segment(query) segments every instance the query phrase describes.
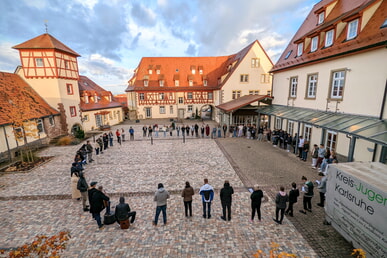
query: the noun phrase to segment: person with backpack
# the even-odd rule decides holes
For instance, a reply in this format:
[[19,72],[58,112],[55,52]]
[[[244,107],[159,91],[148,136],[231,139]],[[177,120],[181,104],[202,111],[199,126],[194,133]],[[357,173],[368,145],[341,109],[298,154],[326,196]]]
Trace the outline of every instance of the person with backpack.
[[306,214],[306,211],[312,212],[312,207],[311,200],[314,194],[313,192],[314,188],[314,186],[312,182],[307,180],[308,179],[304,176],[302,176],[302,180],[304,183],[303,187],[302,188],[302,192],[304,193],[303,200],[303,210],[300,210],[301,213]]
[[77,188],[80,192],[81,194],[83,210],[86,212],[87,211],[89,211],[89,207],[86,203],[88,199],[88,188],[89,188],[83,172],[79,172],[79,179],[77,183]]
[[212,186],[208,184],[208,180],[206,177],[204,180],[204,184],[200,189],[199,193],[202,197],[203,211],[203,218],[207,218],[210,219],[211,217],[211,203],[213,199],[214,195],[214,190]]

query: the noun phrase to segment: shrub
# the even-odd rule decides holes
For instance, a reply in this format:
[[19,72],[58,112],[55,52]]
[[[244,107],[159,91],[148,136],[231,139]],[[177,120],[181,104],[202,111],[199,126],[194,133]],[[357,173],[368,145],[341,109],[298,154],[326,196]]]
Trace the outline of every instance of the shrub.
[[85,135],[85,134],[84,130],[80,129],[76,131],[74,135],[76,138],[80,139],[84,139]]
[[59,139],[57,143],[57,145],[69,145],[73,140],[74,139],[70,136],[66,136],[59,138]]

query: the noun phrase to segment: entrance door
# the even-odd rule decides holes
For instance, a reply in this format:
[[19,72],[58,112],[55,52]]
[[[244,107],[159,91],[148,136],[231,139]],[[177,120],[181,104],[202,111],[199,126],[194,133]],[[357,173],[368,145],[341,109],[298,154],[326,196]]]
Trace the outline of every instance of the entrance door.
[[151,108],[149,107],[147,107],[145,112],[146,114],[146,118],[151,118],[152,116],[151,112]]
[[184,119],[184,109],[178,109],[178,119]]
[[96,126],[97,128],[103,125],[102,119],[102,115],[98,114],[100,115],[95,115],[96,122]]

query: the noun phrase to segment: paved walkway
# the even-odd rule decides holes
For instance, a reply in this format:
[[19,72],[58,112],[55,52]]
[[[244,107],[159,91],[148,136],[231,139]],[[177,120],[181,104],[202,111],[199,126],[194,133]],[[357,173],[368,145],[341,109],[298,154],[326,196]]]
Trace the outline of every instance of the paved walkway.
[[[281,251],[294,253],[301,257],[345,257],[350,251],[350,246],[329,226],[322,226],[323,209],[314,209],[313,214],[304,215],[300,213],[290,220],[285,217],[283,225],[278,225],[271,220],[275,210],[273,198],[279,184],[288,186],[291,181],[299,182],[302,174],[315,178],[316,172],[312,170],[304,163],[299,162],[293,155],[273,147],[268,143],[239,138],[226,138],[218,139],[187,137],[184,144],[182,138],[175,135],[165,137],[161,134],[151,142],[149,138],[143,138],[141,128],[144,124],[132,124],[128,122],[121,126],[127,131],[130,125],[136,129],[135,141],[125,141],[121,146],[116,144],[101,155],[93,157],[97,161],[87,165],[85,170],[87,182],[96,181],[102,184],[111,198],[113,207],[118,203],[119,195],[124,195],[133,210],[138,211],[136,220],[129,230],[121,230],[117,224],[107,226],[101,231],[88,212],[83,212],[80,202],[70,199],[70,166],[76,150],[81,146],[51,147],[43,150],[40,155],[55,156],[51,161],[28,173],[0,175],[0,248],[13,248],[32,241],[36,234],[52,235],[64,230],[70,231],[72,237],[62,257],[251,257],[259,248],[268,254],[272,242],[279,243]],[[217,191],[213,205],[213,218],[208,220],[201,217],[201,203],[198,195],[193,199],[194,217],[185,219],[183,203],[180,194],[186,180],[190,181],[197,192],[206,176]],[[151,224],[155,209],[153,195],[159,181],[172,193],[168,206],[168,225],[155,227]],[[261,223],[250,223],[250,194],[246,188],[256,183],[263,187],[266,198],[262,206],[263,219]],[[222,188],[224,180],[229,180],[236,191],[233,200],[233,219],[229,222],[225,222],[219,218],[221,211],[218,191]],[[166,121],[151,121],[160,124]]]

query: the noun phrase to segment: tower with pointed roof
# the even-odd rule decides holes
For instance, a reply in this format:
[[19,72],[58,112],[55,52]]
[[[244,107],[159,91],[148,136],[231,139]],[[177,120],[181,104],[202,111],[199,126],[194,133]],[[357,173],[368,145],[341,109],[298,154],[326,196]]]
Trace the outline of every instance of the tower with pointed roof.
[[79,73],[77,59],[80,55],[71,49],[51,35],[47,33],[41,35],[13,47],[19,51],[21,66],[17,69],[16,73],[23,78],[53,107],[60,111],[61,117],[62,129],[63,133],[70,132],[81,126],[80,99],[78,85]]

